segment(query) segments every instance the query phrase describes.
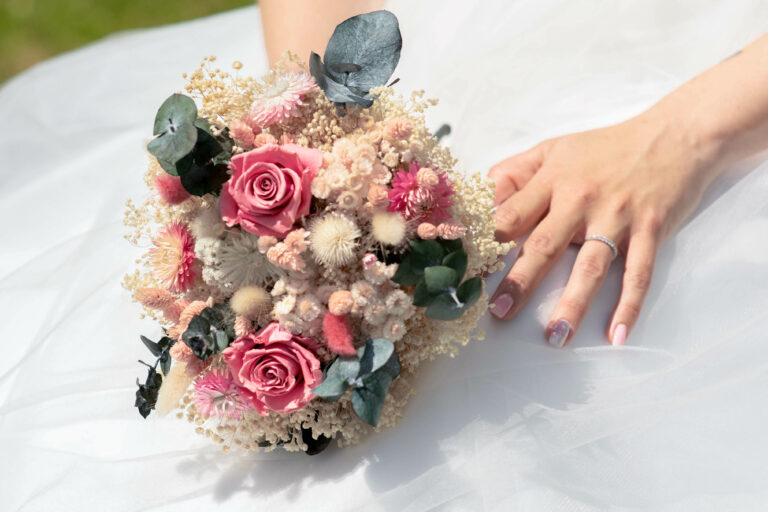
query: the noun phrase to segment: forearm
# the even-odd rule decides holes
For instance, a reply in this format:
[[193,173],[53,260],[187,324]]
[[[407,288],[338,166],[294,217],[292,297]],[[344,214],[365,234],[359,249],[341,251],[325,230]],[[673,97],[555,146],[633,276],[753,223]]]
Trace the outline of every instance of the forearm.
[[729,165],[760,151],[768,148],[768,66],[768,33],[748,46],[743,51],[699,75],[677,89],[650,110],[663,116],[679,120],[681,130],[688,134],[693,147],[700,151],[701,168],[712,178]]
[[302,60],[308,62],[310,52],[314,51],[322,56],[326,44],[337,24],[355,15],[383,8],[385,2],[381,0],[260,0],[259,4],[261,11],[263,30],[268,57],[271,65],[275,63],[285,51],[291,51],[299,55]]

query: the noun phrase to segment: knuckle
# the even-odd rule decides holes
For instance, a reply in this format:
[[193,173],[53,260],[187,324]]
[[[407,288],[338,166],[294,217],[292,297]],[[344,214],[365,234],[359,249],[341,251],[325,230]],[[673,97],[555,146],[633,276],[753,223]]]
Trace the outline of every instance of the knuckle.
[[585,208],[595,201],[598,194],[597,187],[583,187],[578,189],[572,193],[572,199],[574,203],[577,208],[581,209]]
[[635,289],[645,292],[650,286],[652,278],[652,271],[650,267],[644,267],[630,268],[626,269],[625,278],[627,285]]
[[531,290],[531,279],[527,276],[521,273],[513,271],[511,271],[504,277],[504,283],[511,288],[517,290],[522,296],[527,296]]
[[607,273],[608,265],[604,258],[592,254],[588,254],[578,258],[576,265],[579,272],[584,276],[592,280],[596,280],[602,278]]
[[557,246],[554,238],[551,233],[545,232],[538,232],[531,235],[524,245],[524,249],[538,254],[548,259],[556,257],[559,248]]
[[503,205],[499,207],[495,215],[498,229],[505,232],[514,232],[522,223],[522,217],[518,209],[510,205],[503,204]]
[[640,316],[641,307],[640,303],[628,302],[623,304],[622,304],[619,310],[620,312],[618,316],[623,319],[628,321],[633,322]]
[[654,239],[658,239],[662,234],[664,223],[664,216],[656,210],[647,210],[645,213],[641,222],[641,228],[646,232],[650,234]]
[[587,304],[583,300],[573,297],[563,297],[560,302],[560,307],[563,311],[567,312],[570,317],[578,319],[582,318],[585,314],[587,309]]

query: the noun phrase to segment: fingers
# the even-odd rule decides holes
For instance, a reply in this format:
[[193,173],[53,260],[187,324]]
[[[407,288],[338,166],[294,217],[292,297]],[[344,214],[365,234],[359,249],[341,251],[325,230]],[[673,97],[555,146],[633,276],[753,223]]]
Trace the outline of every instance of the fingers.
[[524,244],[520,255],[497,289],[491,302],[490,312],[498,318],[506,320],[514,316],[525,303],[544,276],[561,256],[569,244],[580,221],[580,217],[571,212],[559,210],[552,212],[541,221]]
[[495,213],[496,227],[495,236],[497,240],[507,242],[527,232],[538,222],[548,209],[550,197],[549,187],[543,183],[538,183],[534,181],[499,205]]
[[493,179],[496,185],[496,193],[495,204],[499,205],[515,193],[522,190],[542,165],[544,157],[544,151],[545,143],[542,143],[529,150],[506,159],[493,166],[489,172],[489,176]]
[[[597,240],[589,240],[583,244],[578,254],[571,274],[562,296],[556,307],[549,324],[546,333],[548,343],[554,347],[561,348],[570,341],[581,323],[592,301],[605,279],[613,258],[613,252],[609,245]],[[588,234],[610,232],[610,231],[590,230]],[[619,237],[613,233],[609,238],[615,240]]]
[[650,234],[646,232],[637,232],[631,238],[629,243],[620,296],[608,329],[608,339],[616,346],[624,344],[630,331],[637,321],[645,298],[649,289],[658,245],[656,239]]

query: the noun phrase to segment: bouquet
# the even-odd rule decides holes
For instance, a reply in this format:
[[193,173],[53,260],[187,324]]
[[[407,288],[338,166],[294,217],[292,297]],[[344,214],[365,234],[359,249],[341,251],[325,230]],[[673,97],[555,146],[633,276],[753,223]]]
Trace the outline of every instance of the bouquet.
[[215,57],[206,57],[199,69],[187,76],[186,94],[173,94],[158,108],[145,181],[153,194],[140,206],[129,201],[125,219],[131,243],[150,247],[123,284],[163,330],[158,340],[140,337],[154,358],[137,390],[135,404],[142,416],[172,412],[196,425],[196,431],[229,449],[283,448],[314,455],[336,440],[341,446],[359,442],[369,431],[396,424],[413,390],[412,383],[421,363],[440,354],[453,355],[472,338],[489,301],[480,275],[498,270],[509,245],[494,241],[493,184],[483,177],[456,172],[454,159],[425,126],[424,111],[436,102],[415,91],[406,100],[387,84],[397,64],[402,43],[397,18],[385,10],[349,18],[336,28],[323,58],[313,52],[308,71],[295,55],[288,54],[260,80],[241,75],[242,63],[235,62],[231,73],[214,68]]

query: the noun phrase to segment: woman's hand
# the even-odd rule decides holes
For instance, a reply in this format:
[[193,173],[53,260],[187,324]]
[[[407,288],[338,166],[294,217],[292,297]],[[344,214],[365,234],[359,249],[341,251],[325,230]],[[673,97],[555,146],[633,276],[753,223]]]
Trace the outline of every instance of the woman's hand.
[[585,237],[598,235],[614,241],[625,258],[622,290],[606,332],[613,345],[622,345],[638,318],[651,281],[655,256],[663,240],[690,214],[713,179],[729,165],[768,147],[768,35],[764,35],[744,50],[679,87],[644,114],[618,125],[551,139],[526,152],[499,163],[490,172],[497,185],[497,237],[506,241],[533,230],[522,248],[522,252],[495,293],[490,311],[499,318],[510,319],[521,309],[537,285],[570,243],[583,243],[564,292],[546,329],[548,343],[561,348],[572,338],[608,271],[614,253],[609,245],[598,240],[584,241]]
[[523,306],[544,276],[561,256],[570,243],[582,244],[564,292],[547,327],[547,339],[552,346],[563,347],[579,327],[612,262],[613,252],[608,244],[596,240],[584,242],[586,236],[599,235],[614,241],[625,258],[622,290],[607,330],[608,339],[615,345],[623,344],[638,317],[651,281],[655,256],[662,242],[693,210],[713,177],[714,150],[706,144],[677,116],[660,106],[638,117],[618,125],[552,139],[496,165],[489,173],[496,183],[497,238],[507,241],[533,230],[522,248],[522,252],[498,288],[492,300],[491,312],[500,319],[511,319]]

